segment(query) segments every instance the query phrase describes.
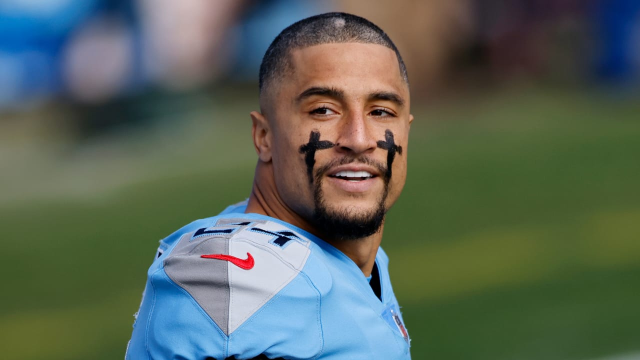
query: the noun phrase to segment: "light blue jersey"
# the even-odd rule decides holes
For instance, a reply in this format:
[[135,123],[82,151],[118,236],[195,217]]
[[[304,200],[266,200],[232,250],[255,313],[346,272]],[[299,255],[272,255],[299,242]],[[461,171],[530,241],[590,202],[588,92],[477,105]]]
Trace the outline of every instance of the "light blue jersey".
[[[268,216],[244,213],[245,205],[230,207],[218,216],[193,222],[162,240],[155,260],[148,271],[148,279],[125,359],[249,359],[263,355],[270,359],[410,359],[409,340],[389,278],[387,256],[381,248],[378,252],[371,285],[356,264],[339,250],[304,230]],[[379,299],[372,287],[379,290]]]

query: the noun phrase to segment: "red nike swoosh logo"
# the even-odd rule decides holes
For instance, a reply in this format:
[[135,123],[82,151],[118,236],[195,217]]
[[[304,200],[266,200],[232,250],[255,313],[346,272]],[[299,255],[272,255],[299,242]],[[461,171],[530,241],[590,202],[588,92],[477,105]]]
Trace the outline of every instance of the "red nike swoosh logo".
[[201,255],[201,258],[216,259],[228,261],[237,266],[243,269],[248,270],[254,268],[254,259],[250,253],[247,253],[247,259],[241,259],[233,256],[221,254],[209,254]]

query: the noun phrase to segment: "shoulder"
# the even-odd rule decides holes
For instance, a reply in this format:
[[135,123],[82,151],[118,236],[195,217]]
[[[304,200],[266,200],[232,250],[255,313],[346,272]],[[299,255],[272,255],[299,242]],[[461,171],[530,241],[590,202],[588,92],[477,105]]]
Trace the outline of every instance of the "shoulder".
[[[226,356],[266,353],[270,358],[293,354],[302,358],[312,357],[322,349],[322,335],[320,313],[321,294],[316,283],[321,271],[314,255],[314,244],[300,232],[278,222],[239,216],[243,214],[232,214],[198,221],[188,225],[165,239],[166,249],[154,263],[156,270],[150,272],[149,280],[155,290],[155,315],[162,316],[158,308],[166,304],[172,308],[180,308],[183,316],[166,316],[164,321],[152,321],[155,327],[191,329],[193,323],[205,321],[214,324],[220,335]],[[185,337],[184,342],[203,341],[199,334],[182,331],[171,333],[172,337]],[[296,314],[295,320],[290,318],[290,314]],[[184,309],[191,309],[187,315]]]
[[226,335],[232,333],[297,277],[305,265],[311,252],[309,240],[281,224],[269,221],[238,217],[217,217],[204,222],[196,222],[183,229],[178,237],[163,257],[161,266],[168,277],[194,299]]
[[[236,216],[241,214],[231,217],[215,217],[196,221],[184,227],[161,242],[165,244],[167,254],[163,257],[165,266],[173,259],[186,256],[193,256],[197,258],[222,260],[221,264],[241,264],[240,268],[244,270],[251,270],[265,262],[269,263],[278,262],[287,266],[292,270],[300,270],[311,252],[310,248],[311,242],[307,238],[283,225],[272,221],[240,217]],[[228,258],[208,257],[212,254],[224,255]],[[246,259],[244,264],[233,259]],[[199,265],[206,262],[198,261]]]
[[127,358],[226,358],[230,357],[251,358],[263,354],[270,358],[286,357],[299,358],[313,358],[322,352],[323,343],[321,298],[331,287],[330,275],[322,259],[321,252],[310,234],[277,220],[252,214],[231,213],[195,221],[183,227],[161,241],[160,249],[150,268],[141,306],[134,327]]

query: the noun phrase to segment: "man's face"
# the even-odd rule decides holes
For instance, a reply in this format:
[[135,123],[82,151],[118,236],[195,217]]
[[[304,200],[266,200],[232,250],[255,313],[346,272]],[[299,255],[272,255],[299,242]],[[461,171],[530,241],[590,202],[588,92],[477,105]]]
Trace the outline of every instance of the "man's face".
[[385,213],[397,199],[404,185],[406,176],[407,147],[411,116],[409,110],[409,89],[401,76],[396,55],[392,50],[380,45],[355,43],[318,45],[296,50],[289,55],[294,70],[274,85],[267,115],[272,131],[272,157],[275,183],[281,199],[292,210],[330,237],[341,239],[358,238],[370,235],[377,231]]

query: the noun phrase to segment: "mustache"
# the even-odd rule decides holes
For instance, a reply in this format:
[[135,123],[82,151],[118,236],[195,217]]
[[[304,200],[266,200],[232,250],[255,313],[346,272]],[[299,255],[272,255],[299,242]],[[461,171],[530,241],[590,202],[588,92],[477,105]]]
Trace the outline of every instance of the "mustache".
[[334,159],[328,163],[318,167],[314,173],[314,179],[317,184],[324,174],[325,174],[333,168],[339,166],[354,163],[359,163],[374,167],[376,168],[386,181],[388,181],[386,174],[387,174],[387,166],[383,163],[373,159],[366,156],[359,156],[355,157],[351,156],[343,156],[343,157]]

